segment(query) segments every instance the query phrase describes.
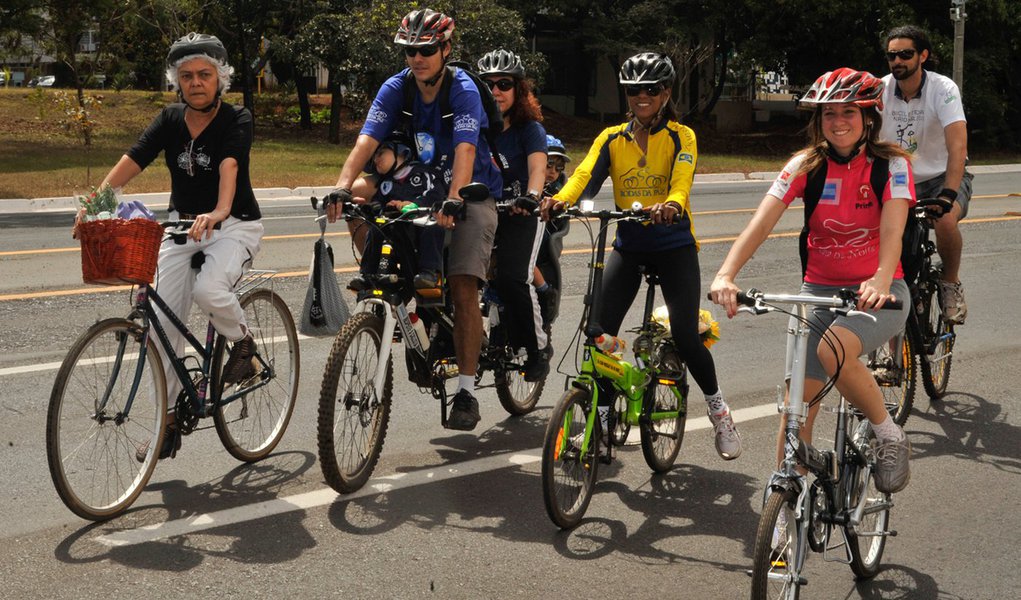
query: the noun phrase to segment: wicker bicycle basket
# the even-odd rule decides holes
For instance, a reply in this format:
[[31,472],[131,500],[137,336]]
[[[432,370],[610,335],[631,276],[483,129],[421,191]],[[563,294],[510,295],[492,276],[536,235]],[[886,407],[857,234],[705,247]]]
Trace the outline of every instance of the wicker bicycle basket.
[[82,223],[79,227],[79,236],[81,244],[82,274],[85,283],[111,285],[152,283],[155,274],[159,249],[164,231],[158,222],[145,219],[105,219]]

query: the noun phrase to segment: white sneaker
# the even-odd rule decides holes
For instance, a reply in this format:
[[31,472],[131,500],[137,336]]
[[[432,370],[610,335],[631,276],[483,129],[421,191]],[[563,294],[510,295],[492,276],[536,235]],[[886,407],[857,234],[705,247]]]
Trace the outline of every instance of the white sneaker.
[[959,325],[964,324],[967,314],[967,306],[964,299],[963,286],[961,282],[953,283],[945,281],[940,281],[940,287],[943,294],[943,312],[946,320]]
[[710,420],[714,427],[715,435],[715,446],[718,453],[724,460],[733,460],[740,456],[742,449],[741,438],[729,410],[722,415],[716,416],[707,411]]

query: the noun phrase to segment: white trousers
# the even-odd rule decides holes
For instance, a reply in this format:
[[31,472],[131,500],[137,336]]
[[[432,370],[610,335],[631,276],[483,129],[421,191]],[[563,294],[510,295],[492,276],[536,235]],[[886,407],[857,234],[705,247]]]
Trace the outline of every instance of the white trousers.
[[[155,286],[156,291],[182,323],[187,324],[192,303],[196,304],[213,325],[217,332],[233,342],[242,339],[247,331],[244,313],[234,292],[235,287],[259,250],[264,228],[261,221],[243,221],[229,216],[210,238],[196,242],[190,239],[184,244],[177,244],[171,239],[164,241],[160,248]],[[157,344],[165,368],[168,393],[168,409],[172,409],[182,387],[161,345]],[[184,352],[186,340],[173,325],[168,322],[157,307],[156,312],[178,357]],[[199,252],[205,253],[205,261],[199,272],[192,269],[192,257]],[[192,332],[200,341],[204,341],[205,330]],[[179,219],[177,212],[170,212],[169,220]]]

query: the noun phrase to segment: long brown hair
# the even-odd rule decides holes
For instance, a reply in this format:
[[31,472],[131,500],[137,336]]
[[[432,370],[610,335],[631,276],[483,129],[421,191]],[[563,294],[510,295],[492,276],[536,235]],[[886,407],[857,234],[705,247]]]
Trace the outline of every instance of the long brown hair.
[[507,112],[512,126],[518,126],[533,121],[541,123],[543,119],[540,105],[533,92],[534,86],[531,80],[515,77],[515,99],[511,107]]
[[[879,141],[879,135],[882,125],[882,117],[875,107],[859,108],[861,112],[866,138],[864,145],[866,155],[876,158],[890,159],[896,157],[910,158],[910,154],[897,145],[889,142]],[[819,105],[815,108],[807,129],[809,140],[809,144],[797,153],[806,156],[796,174],[811,173],[825,161],[828,155],[829,144],[826,140],[822,128],[822,114],[823,106]]]

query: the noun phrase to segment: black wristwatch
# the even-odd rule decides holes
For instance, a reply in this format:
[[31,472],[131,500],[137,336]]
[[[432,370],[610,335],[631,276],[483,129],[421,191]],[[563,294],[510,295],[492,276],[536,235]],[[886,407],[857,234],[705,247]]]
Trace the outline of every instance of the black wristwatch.
[[937,196],[948,200],[952,202],[956,201],[958,196],[958,192],[949,188],[943,188],[938,194]]

